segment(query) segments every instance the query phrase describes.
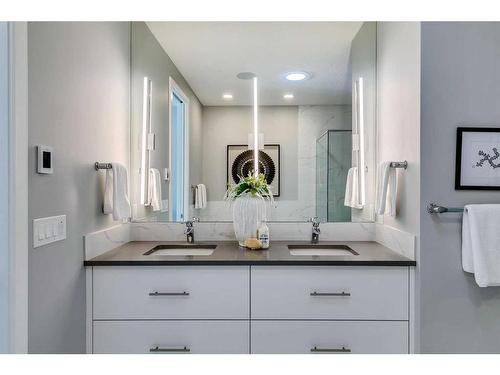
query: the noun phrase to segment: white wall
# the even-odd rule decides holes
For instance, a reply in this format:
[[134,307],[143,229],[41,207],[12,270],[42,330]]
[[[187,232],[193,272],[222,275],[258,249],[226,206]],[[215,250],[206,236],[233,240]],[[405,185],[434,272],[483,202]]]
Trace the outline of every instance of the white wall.
[[378,24],[377,37],[377,120],[378,130],[377,161],[400,161],[407,160],[409,166],[407,170],[398,169],[398,197],[397,214],[395,218],[387,215],[383,217],[384,224],[416,235],[419,233],[420,181],[420,22],[382,22]]
[[408,256],[417,258],[417,270],[410,273],[412,286],[411,292],[410,333],[411,350],[419,353],[420,313],[419,306],[420,302],[419,267],[420,209],[421,205],[420,194],[420,31],[420,22],[379,22],[377,28],[377,161],[408,161],[408,170],[397,169],[398,181],[397,214],[394,218],[387,215],[377,218],[379,223],[376,227],[376,239]]
[[[29,219],[62,214],[67,214],[67,240],[34,249],[31,245],[29,251],[29,351],[33,353],[83,353],[85,349],[85,276],[83,265],[83,235],[115,224],[110,217],[102,214],[104,173],[95,171],[92,164],[96,161],[106,162],[115,161],[129,165],[130,24],[117,22],[84,23],[36,22],[28,25],[29,113]],[[54,147],[54,175],[38,175],[35,171],[35,147],[38,143]],[[30,223],[30,238],[32,238],[32,227]]]

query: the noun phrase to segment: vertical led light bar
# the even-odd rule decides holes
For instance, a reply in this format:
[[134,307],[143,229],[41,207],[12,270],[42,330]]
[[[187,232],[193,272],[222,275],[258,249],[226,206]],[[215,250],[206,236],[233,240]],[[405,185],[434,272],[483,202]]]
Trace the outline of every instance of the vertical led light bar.
[[254,133],[254,176],[258,176],[259,172],[259,162],[258,158],[259,152],[259,144],[258,121],[258,100],[257,89],[258,85],[257,77],[253,77],[253,126],[254,130],[253,135]]
[[143,205],[147,204],[147,183],[149,170],[148,163],[148,145],[147,147],[149,129],[150,123],[150,104],[151,86],[150,81],[148,77],[144,77],[143,84],[143,107],[142,120],[141,149],[140,184],[140,201]]
[[358,81],[358,117],[359,147],[359,164],[358,168],[359,176],[359,195],[360,205],[365,206],[365,140],[364,117],[364,95],[363,78],[359,76]]

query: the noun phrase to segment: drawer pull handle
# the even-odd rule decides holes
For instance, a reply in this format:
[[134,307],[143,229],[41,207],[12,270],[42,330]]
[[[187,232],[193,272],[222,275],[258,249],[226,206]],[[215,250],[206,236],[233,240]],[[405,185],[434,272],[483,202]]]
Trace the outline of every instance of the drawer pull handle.
[[315,346],[315,347],[310,349],[311,352],[322,353],[351,353],[351,349],[347,348],[343,346],[342,348],[319,348]]
[[160,352],[166,352],[179,353],[183,353],[190,352],[190,349],[186,347],[182,348],[161,348],[157,346],[156,347],[150,348],[149,351],[153,353]]
[[181,292],[159,292],[155,291],[150,293],[149,292],[149,296],[189,296],[190,294],[190,293],[185,291]]
[[340,293],[320,293],[315,291],[309,294],[312,296],[336,296],[347,297],[351,296],[351,293],[343,291]]

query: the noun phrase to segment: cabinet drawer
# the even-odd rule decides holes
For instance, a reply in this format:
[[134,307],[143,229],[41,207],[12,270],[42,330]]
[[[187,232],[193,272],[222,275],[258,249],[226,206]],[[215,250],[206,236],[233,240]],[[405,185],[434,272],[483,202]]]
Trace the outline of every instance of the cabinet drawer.
[[144,267],[93,267],[93,320],[106,319],[110,320],[125,319],[249,319],[249,267],[243,267],[194,266],[188,267]]
[[251,293],[252,319],[339,319],[394,320],[408,320],[408,269],[403,267],[285,267],[271,267],[259,266],[251,268]]
[[408,322],[380,321],[252,321],[251,326],[251,353],[264,354],[320,354],[324,353],[331,354],[395,354],[408,353]]
[[142,354],[146,353],[159,354],[249,354],[249,325],[248,321],[93,321],[93,352],[100,354]]

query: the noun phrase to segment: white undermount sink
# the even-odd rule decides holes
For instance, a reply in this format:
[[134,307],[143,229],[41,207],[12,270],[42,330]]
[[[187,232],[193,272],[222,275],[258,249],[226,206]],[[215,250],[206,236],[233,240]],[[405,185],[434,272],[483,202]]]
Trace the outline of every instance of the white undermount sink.
[[210,256],[214,251],[217,245],[159,245],[154,248],[150,250],[142,255],[169,256]]
[[154,255],[159,256],[209,256],[215,251],[212,249],[185,249],[180,248],[176,249],[167,249],[159,250],[154,253]]
[[349,247],[345,245],[288,245],[289,250],[291,255],[296,256],[354,256],[359,255]]

